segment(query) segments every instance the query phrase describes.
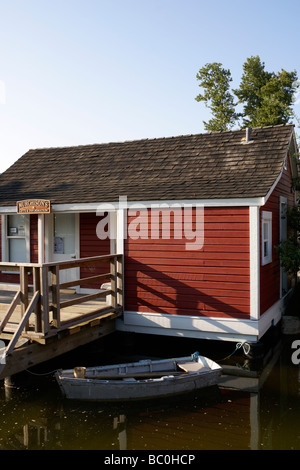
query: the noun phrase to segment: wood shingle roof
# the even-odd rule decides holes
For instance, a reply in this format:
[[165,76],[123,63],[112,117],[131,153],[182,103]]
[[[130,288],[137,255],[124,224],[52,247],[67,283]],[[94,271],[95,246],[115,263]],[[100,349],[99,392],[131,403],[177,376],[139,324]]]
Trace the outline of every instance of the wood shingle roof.
[[294,129],[292,125],[251,129],[251,143],[244,143],[245,130],[162,138],[58,148],[50,148],[30,150],[0,176],[0,206],[14,205],[18,200],[33,198],[50,199],[53,204],[92,203],[118,201],[119,196],[125,196],[132,201],[210,199],[264,197],[280,173]]

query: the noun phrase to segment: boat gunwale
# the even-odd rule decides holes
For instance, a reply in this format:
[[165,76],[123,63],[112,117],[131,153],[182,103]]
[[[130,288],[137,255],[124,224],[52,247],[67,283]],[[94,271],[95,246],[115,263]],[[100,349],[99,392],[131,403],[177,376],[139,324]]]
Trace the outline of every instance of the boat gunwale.
[[201,371],[197,372],[189,372],[189,373],[176,376],[170,374],[165,376],[155,378],[135,379],[130,378],[130,380],[126,377],[119,379],[102,379],[84,378],[68,377],[64,377],[58,376],[62,382],[71,382],[75,383],[79,386],[85,386],[89,384],[97,385],[98,384],[119,386],[130,385],[130,384],[135,385],[147,383],[148,384],[155,384],[170,380],[175,381],[191,380],[202,375],[209,375],[221,372],[217,369],[211,370],[206,370]]
[[125,385],[123,384],[156,383],[168,379],[176,380],[184,378],[190,378],[213,373],[216,372],[221,372],[222,368],[218,363],[204,356],[197,355],[194,359],[192,355],[183,357],[158,360],[147,359],[128,363],[122,363],[110,365],[96,366],[87,367],[85,372],[96,371],[103,372],[107,370],[113,370],[122,367],[140,366],[150,364],[165,364],[170,363],[178,365],[182,362],[198,363],[204,360],[208,364],[197,371],[189,371],[180,375],[174,375],[175,370],[165,371],[160,372],[170,372],[170,374],[153,378],[144,378],[129,380],[125,375],[115,379],[100,378],[86,377],[82,378],[74,377],[74,369],[57,370],[56,375],[57,381],[70,381],[79,384],[86,385],[91,383],[96,384],[102,384]]

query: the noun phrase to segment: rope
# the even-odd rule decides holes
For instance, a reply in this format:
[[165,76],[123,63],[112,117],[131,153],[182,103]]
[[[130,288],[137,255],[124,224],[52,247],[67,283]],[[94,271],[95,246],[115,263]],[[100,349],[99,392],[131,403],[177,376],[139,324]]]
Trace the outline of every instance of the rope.
[[27,372],[33,375],[38,376],[44,376],[53,374],[58,371],[58,369],[45,373],[35,373],[27,369],[26,368],[26,372]]
[[220,362],[225,360],[229,358],[239,349],[247,342],[245,341],[237,343],[235,350],[230,354],[227,356],[221,359],[217,360],[217,362]]

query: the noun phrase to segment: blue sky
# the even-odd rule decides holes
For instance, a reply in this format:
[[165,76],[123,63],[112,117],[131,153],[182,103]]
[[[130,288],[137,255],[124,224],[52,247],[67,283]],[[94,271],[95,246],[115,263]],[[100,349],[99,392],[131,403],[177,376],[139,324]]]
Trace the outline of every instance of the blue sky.
[[[0,173],[31,148],[65,146],[199,133],[204,132],[203,121],[209,119],[209,111],[194,99],[200,91],[196,78],[197,71],[208,62],[220,62],[232,71],[233,86],[238,86],[244,61],[252,55],[259,55],[267,70],[276,72],[283,68],[288,71],[296,70],[300,78],[300,70],[297,31],[300,15],[300,0],[271,1],[217,0],[211,2],[200,0],[0,0]],[[300,114],[300,104],[296,104],[295,111]]]

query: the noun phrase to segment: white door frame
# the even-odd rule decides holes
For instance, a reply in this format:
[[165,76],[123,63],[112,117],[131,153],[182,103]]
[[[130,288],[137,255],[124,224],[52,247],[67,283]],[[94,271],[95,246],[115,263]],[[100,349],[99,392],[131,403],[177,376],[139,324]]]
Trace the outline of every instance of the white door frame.
[[[54,234],[53,232],[54,228],[54,213],[50,213],[52,214],[47,214],[44,218],[44,225],[42,219],[39,222],[39,248],[41,248],[41,252],[39,256],[40,257],[45,259],[45,262],[53,262]],[[75,253],[76,259],[80,259],[80,222],[79,213],[75,213]],[[74,268],[74,275],[76,272],[76,278],[79,279],[80,277],[80,268]],[[43,254],[43,245],[41,241],[42,237],[43,228],[44,226],[44,257]]]

